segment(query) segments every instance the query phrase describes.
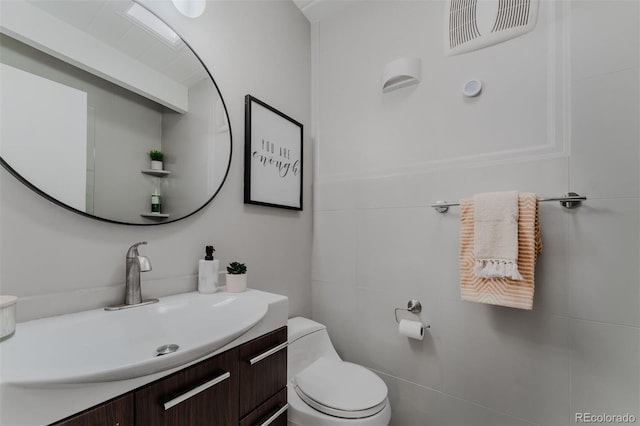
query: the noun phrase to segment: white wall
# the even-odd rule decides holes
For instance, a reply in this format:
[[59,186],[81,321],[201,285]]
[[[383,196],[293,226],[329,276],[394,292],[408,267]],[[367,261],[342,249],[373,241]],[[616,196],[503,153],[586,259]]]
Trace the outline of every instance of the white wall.
[[[162,116],[162,149],[165,155],[165,169],[172,171],[170,177],[163,179],[162,206],[163,212],[169,213],[174,217],[183,217],[214,195],[211,190],[209,182],[209,173],[215,173],[216,162],[211,160],[228,155],[229,132],[215,133],[215,106],[219,96],[214,86],[208,77],[189,88],[189,113],[182,114],[171,111],[165,111]],[[218,172],[218,187],[225,173]]]
[[[1,109],[3,118],[0,136],[0,153],[22,177],[44,192],[58,195],[72,207],[83,211],[85,206],[87,142],[87,93],[4,64],[0,64],[0,86],[2,90]],[[35,140],[41,143],[25,143],[25,140]]]
[[[139,214],[150,211],[150,196],[153,191],[149,178],[139,172],[149,167],[148,150],[161,148],[162,107],[154,102],[2,34],[2,62],[85,93],[84,112],[85,117],[88,109],[88,123],[79,123],[83,146],[74,155],[87,160],[87,212],[97,216],[126,222],[145,223]],[[85,191],[83,183],[76,179],[83,200],[74,204],[62,191],[45,191],[59,200],[85,211]],[[37,105],[52,115],[56,110],[58,114],[66,110],[53,98],[49,97],[49,104],[41,102]],[[39,144],[28,138],[30,146],[39,147],[41,142],[47,140],[47,136],[34,138]],[[56,174],[47,171],[45,178],[50,186],[58,180],[50,178]],[[51,161],[52,166],[60,173],[60,161]],[[35,127],[32,131],[48,132],[43,128]],[[2,121],[10,122],[9,117],[2,114]],[[84,165],[76,161],[76,166],[84,169]]]
[[[343,13],[323,19],[314,30],[316,145],[316,173],[314,199],[313,318],[326,324],[337,348],[346,359],[374,368],[388,384],[395,425],[492,425],[537,424],[564,425],[572,423],[576,412],[640,415],[640,303],[639,52],[640,4],[635,1],[542,1],[537,29],[523,37],[482,50],[449,58],[443,57],[444,1],[360,1]],[[544,196],[558,196],[571,190],[590,197],[582,207],[571,212],[554,203],[543,203],[540,214],[544,249],[536,269],[536,292],[533,312],[460,301],[458,286],[458,208],[442,216],[427,206],[436,200],[457,200],[475,193],[511,189],[536,192]],[[423,80],[420,85],[382,95],[380,79],[384,64],[402,55],[422,58]],[[393,310],[414,297],[423,303],[422,319],[432,325],[423,342],[399,336]],[[462,84],[472,77],[485,81],[484,93],[473,101],[461,98]]]
[[[134,242],[146,240],[150,243],[140,251],[151,259],[153,270],[142,275],[142,291],[146,298],[196,289],[197,260],[203,256],[205,244],[213,243],[222,265],[237,259],[248,263],[250,287],[283,294],[290,297],[290,314],[310,315],[311,209],[311,148],[305,151],[305,191],[304,212],[295,212],[243,204],[244,96],[249,92],[305,124],[310,122],[310,51],[309,24],[292,2],[288,1],[223,1],[209,2],[205,14],[196,20],[180,16],[170,2],[149,1],[147,5],[169,23],[199,55],[215,77],[229,110],[234,146],[232,166],[226,183],[212,204],[188,219],[172,224],[150,227],[120,226],[84,218],[52,204],[26,188],[3,169],[0,173],[0,284],[2,294],[18,294],[18,316],[20,320],[104,306],[120,301],[124,294],[124,258],[127,248]],[[310,145],[310,136],[306,129],[304,144]]]

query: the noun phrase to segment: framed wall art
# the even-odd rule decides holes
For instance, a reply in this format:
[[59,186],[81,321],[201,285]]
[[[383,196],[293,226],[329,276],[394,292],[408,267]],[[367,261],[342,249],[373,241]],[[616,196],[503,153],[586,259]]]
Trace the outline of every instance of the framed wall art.
[[250,95],[245,96],[245,144],[244,203],[296,210],[302,210],[303,158],[303,125],[272,107]]

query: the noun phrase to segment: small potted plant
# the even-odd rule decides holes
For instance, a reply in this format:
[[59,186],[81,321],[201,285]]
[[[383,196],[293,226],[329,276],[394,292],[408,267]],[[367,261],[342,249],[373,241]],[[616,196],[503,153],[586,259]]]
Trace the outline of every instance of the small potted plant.
[[163,159],[164,155],[162,151],[158,150],[152,150],[148,152],[151,160],[151,169],[154,170],[163,170]]
[[227,291],[232,292],[242,292],[246,290],[247,286],[247,268],[244,264],[237,262],[231,262],[227,268],[226,281]]

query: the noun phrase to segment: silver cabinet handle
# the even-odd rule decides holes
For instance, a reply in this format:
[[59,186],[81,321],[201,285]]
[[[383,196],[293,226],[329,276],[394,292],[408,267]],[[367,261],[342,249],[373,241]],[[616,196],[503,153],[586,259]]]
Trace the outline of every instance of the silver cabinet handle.
[[253,365],[272,355],[277,352],[287,347],[287,342],[285,342],[255,357],[250,359],[249,362],[250,365]]
[[287,410],[289,406],[288,403],[284,403],[286,404],[282,407],[265,421],[260,425],[263,426],[267,426],[269,425],[275,420],[283,413]]
[[229,378],[231,373],[226,372],[211,380],[188,391],[179,396],[168,401],[164,403],[164,407],[165,411],[196,395],[213,386]]

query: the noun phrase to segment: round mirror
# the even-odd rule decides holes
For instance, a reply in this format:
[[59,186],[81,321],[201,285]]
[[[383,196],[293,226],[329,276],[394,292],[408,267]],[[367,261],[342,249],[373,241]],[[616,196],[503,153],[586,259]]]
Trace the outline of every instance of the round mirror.
[[226,108],[215,82],[200,60],[175,32],[145,8],[131,1],[24,0],[0,2],[0,86],[2,90],[0,109],[0,160],[3,166],[33,190],[68,209],[101,220],[125,224],[150,225],[172,222],[189,216],[202,208],[214,198],[226,179],[231,159],[231,135]]

